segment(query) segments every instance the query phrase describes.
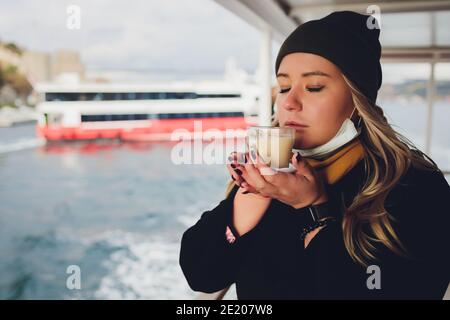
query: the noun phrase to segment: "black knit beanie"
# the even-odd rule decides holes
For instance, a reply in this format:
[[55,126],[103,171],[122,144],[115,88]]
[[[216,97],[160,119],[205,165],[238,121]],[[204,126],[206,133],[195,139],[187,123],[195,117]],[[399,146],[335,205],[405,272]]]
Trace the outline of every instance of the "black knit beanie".
[[[333,12],[322,19],[309,21],[299,26],[289,35],[280,48],[276,61],[275,71],[277,74],[282,58],[291,53],[300,52],[315,54],[327,59],[339,67],[342,73],[354,83],[357,87],[371,102],[375,103],[378,91],[382,82],[382,72],[380,63],[381,51],[379,36],[380,31],[376,19],[370,16],[348,11]],[[367,27],[372,25],[372,28]]]

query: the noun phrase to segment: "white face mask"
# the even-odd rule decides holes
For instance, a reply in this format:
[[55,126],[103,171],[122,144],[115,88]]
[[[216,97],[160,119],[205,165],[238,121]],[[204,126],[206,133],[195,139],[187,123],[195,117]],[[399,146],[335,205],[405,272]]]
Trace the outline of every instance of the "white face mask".
[[356,129],[356,128],[351,118],[356,108],[354,108],[349,118],[345,119],[343,123],[338,131],[334,137],[324,144],[310,149],[292,149],[293,152],[299,152],[301,156],[312,158],[320,158],[334,151],[347,143],[352,140],[360,134],[360,128]]

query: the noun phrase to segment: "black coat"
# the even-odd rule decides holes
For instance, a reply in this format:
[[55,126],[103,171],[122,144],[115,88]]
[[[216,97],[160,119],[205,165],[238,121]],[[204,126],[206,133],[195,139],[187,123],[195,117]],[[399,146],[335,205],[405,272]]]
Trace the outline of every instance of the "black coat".
[[[376,246],[378,260],[370,263],[379,267],[381,289],[368,289],[367,282],[372,273],[351,259],[344,245],[341,222],[331,223],[317,234],[306,249],[300,236],[306,209],[296,209],[277,200],[273,200],[258,225],[231,244],[225,240],[225,227],[230,224],[236,187],[232,191],[228,197],[212,210],[204,212],[198,222],[184,233],[181,241],[180,265],[191,288],[196,291],[214,292],[236,283],[238,299],[409,299],[442,299],[449,283],[450,263],[449,249],[450,245],[449,215],[450,187],[441,173],[422,170],[411,167],[389,194],[384,207],[395,220],[394,229],[409,253],[407,258],[397,255],[381,245]],[[331,188],[331,194],[343,196],[345,205],[349,205],[362,185],[365,172],[362,160]]]

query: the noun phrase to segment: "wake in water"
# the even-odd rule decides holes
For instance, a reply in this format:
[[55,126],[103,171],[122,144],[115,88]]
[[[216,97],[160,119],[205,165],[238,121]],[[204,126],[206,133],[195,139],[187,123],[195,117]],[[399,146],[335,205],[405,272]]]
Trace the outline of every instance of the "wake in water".
[[34,148],[42,146],[46,144],[46,140],[45,139],[37,138],[24,138],[18,140],[14,142],[6,143],[0,143],[0,154],[4,153],[8,153],[27,149]]

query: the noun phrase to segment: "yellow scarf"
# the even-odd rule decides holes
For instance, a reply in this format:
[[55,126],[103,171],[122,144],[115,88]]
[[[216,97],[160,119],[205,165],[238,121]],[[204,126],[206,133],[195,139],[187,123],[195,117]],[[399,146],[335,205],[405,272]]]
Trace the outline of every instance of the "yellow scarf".
[[303,157],[307,161],[310,166],[314,168],[317,173],[323,178],[326,184],[333,184],[337,182],[359,162],[364,156],[364,149],[360,140],[356,138],[337,152],[326,159],[320,160]]

